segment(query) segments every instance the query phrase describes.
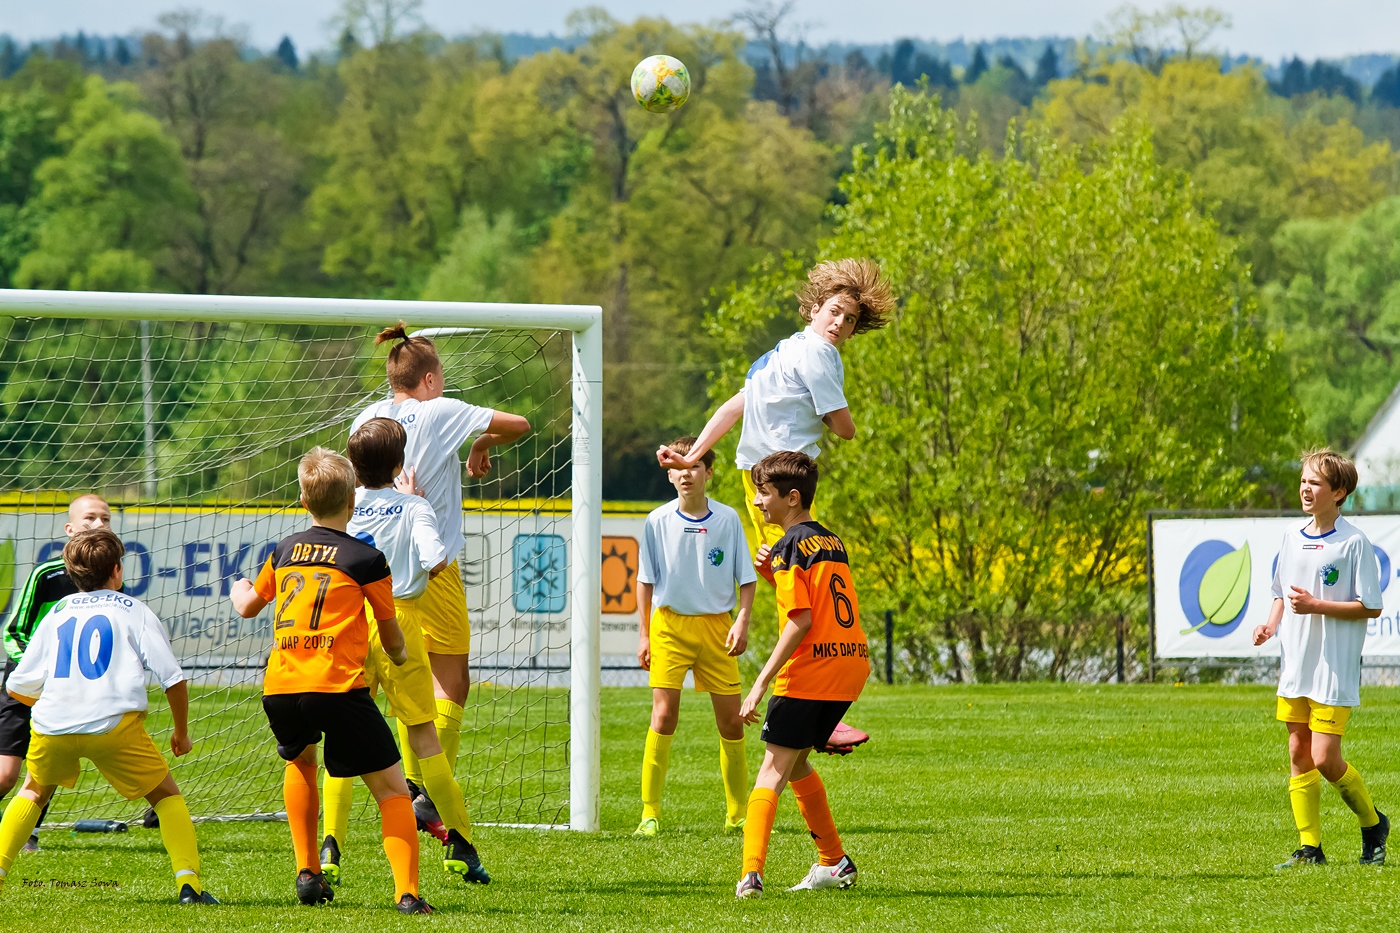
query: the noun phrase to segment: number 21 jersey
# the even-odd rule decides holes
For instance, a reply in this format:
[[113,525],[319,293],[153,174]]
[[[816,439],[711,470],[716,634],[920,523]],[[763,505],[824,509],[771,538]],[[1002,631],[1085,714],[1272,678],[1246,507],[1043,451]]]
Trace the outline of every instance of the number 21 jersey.
[[364,607],[367,600],[378,619],[394,618],[391,571],[382,552],[347,533],[321,526],[314,526],[281,540],[252,585],[259,596],[269,602],[273,617],[273,643],[264,680],[265,694],[311,693],[338,693],[365,686],[363,672],[368,646],[368,623]]
[[57,602],[39,624],[17,668],[10,675],[5,687],[16,694],[37,699],[32,712],[33,731],[43,735],[102,734],[112,730],[126,713],[148,710],[145,670],[150,670],[164,690],[186,679],[174,655],[164,625],[141,600],[108,589],[71,595]]
[[803,699],[855,701],[869,676],[868,644],[859,620],[858,602],[843,541],[815,520],[794,525],[772,549],[772,568],[780,617],[785,621],[805,609],[811,609],[813,625],[789,660],[782,667],[774,681],[774,695]]

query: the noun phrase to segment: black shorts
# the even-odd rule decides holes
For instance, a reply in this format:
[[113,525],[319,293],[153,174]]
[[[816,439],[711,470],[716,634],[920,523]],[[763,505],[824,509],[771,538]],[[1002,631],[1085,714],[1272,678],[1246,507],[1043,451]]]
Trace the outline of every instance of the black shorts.
[[835,729],[851,705],[851,701],[802,699],[775,695],[769,701],[767,713],[761,732],[762,741],[787,748],[800,749],[825,747]]
[[25,759],[29,748],[31,731],[31,708],[10,696],[8,692],[4,689],[10,674],[17,666],[16,662],[7,658],[0,676],[0,756],[10,756]]
[[319,743],[324,735],[323,760],[328,774],[335,777],[354,777],[383,770],[400,761],[400,755],[393,735],[366,687],[339,693],[320,693],[314,692],[264,695],[263,707],[277,742],[278,753],[286,761],[294,760],[308,747]]

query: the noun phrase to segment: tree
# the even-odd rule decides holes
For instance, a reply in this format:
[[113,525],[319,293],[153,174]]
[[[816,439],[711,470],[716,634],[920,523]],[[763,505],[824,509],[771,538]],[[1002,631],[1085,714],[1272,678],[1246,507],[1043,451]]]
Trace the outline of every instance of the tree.
[[1301,59],[1296,56],[1285,64],[1279,81],[1271,86],[1274,91],[1281,96],[1289,98],[1306,93],[1311,89],[1309,84],[1307,69]]
[[1376,82],[1372,89],[1372,98],[1380,103],[1393,108],[1400,108],[1400,65],[1384,71]]
[[284,67],[290,71],[297,71],[299,63],[295,47],[290,37],[284,35],[279,44],[276,51],[276,57]]
[[1360,83],[1348,75],[1335,65],[1319,59],[1314,61],[1308,76],[1308,86],[1310,91],[1319,92],[1331,95],[1340,95],[1359,103],[1363,94]]
[[139,94],[134,86],[120,83],[110,85],[97,75],[88,77],[67,121],[57,134],[67,151],[45,161],[34,175],[41,188],[34,204],[40,213],[34,249],[23,257],[13,278],[18,287],[128,291],[146,290],[157,284],[170,265],[171,246],[189,225],[194,202],[176,142],[164,133],[157,120],[139,111]]
[[1138,65],[1156,73],[1175,56],[1189,61],[1207,53],[1206,43],[1217,30],[1231,27],[1230,17],[1221,11],[1210,7],[1195,9],[1179,4],[1171,4],[1158,11],[1150,13],[1128,3],[1112,12],[1098,30],[1100,38],[1115,52],[1126,56]]
[[[1159,167],[1147,128],[1124,119],[1100,146],[1062,145],[1046,134],[1018,139],[1002,160],[974,150],[956,114],[897,87],[876,144],[844,179],[835,233],[818,245],[817,258],[864,256],[878,259],[902,301],[889,326],[845,346],[846,393],[859,428],[855,441],[828,446],[822,455],[823,509],[853,551],[863,605],[897,610],[914,674],[983,680],[1066,676],[1077,659],[1107,658],[1119,612],[1144,620],[1144,511],[1150,507],[1247,505],[1261,500],[1257,479],[1278,470],[1295,424],[1286,377],[1257,320],[1248,278],[1180,175]],[[712,397],[732,391],[771,321],[794,319],[791,296],[806,262],[771,262],[750,283],[735,290],[709,321],[727,361]]]
[[989,67],[984,49],[980,45],[975,48],[974,55],[964,74],[963,81],[965,85],[975,84]]
[[1037,61],[1033,82],[1037,88],[1046,86],[1050,81],[1059,79],[1059,62],[1058,57],[1052,44],[1047,43],[1044,51]]

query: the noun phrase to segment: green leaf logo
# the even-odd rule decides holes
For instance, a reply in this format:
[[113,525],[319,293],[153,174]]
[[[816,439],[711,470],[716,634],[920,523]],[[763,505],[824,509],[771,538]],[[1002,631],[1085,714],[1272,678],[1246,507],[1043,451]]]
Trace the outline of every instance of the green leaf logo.
[[1232,621],[1245,605],[1249,592],[1251,569],[1251,556],[1247,541],[1242,547],[1218,559],[1204,574],[1199,589],[1200,606],[1208,623],[1222,625]]

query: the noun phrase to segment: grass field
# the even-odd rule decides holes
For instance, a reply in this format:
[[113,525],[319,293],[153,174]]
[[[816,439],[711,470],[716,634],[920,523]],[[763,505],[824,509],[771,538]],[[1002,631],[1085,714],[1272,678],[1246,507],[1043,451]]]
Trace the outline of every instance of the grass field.
[[[770,894],[760,903],[733,899],[741,842],[720,832],[724,802],[717,778],[717,744],[706,699],[688,694],[672,759],[661,837],[648,842],[629,838],[639,814],[638,773],[649,700],[646,690],[604,690],[603,833],[596,835],[481,828],[477,840],[497,882],[484,889],[448,884],[424,846],[424,893],[440,910],[434,918],[401,918],[388,908],[388,873],[372,822],[356,822],[347,856],[349,878],[330,907],[312,910],[294,904],[289,840],[284,824],[201,825],[200,834],[207,883],[226,903],[217,909],[172,907],[169,868],[156,831],[134,830],[123,837],[46,833],[43,853],[21,856],[0,899],[0,929],[9,933],[88,930],[369,931],[423,923],[484,930],[1017,930],[1383,930],[1393,928],[1400,864],[1381,870],[1359,867],[1357,822],[1329,788],[1323,798],[1325,868],[1276,873],[1271,866],[1297,847],[1286,795],[1287,770],[1282,727],[1272,720],[1272,691],[1263,687],[1033,686],[870,688],[848,718],[874,735],[871,744],[844,760],[819,761],[844,841],[861,869],[860,885],[850,892],[784,893],[815,858],[790,796],[783,797],[766,875]],[[1394,752],[1400,731],[1400,691],[1367,689],[1346,748],[1382,807],[1400,815],[1400,772]],[[118,882],[120,889],[55,887],[49,880]]]

